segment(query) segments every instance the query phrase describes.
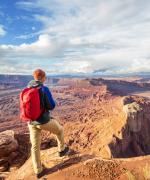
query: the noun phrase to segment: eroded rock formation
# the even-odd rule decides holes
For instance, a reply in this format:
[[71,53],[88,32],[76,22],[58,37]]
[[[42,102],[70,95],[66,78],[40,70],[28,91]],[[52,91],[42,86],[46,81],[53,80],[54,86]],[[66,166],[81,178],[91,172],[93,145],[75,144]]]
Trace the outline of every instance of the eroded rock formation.
[[0,172],[2,172],[6,170],[8,170],[9,167],[12,162],[16,157],[17,156],[17,152],[19,145],[18,147],[18,143],[14,136],[14,132],[10,130],[6,131],[5,131],[1,133],[0,134]]
[[150,102],[143,98],[141,98],[134,96],[133,97],[129,96],[130,97],[125,97],[123,101],[124,101],[123,111],[125,112],[126,118],[126,122],[124,126],[123,126],[121,130],[120,137],[114,136],[112,141],[110,144],[110,148],[114,157],[130,157],[137,156],[146,155],[150,153],[150,143],[149,145],[150,139],[150,125],[149,127],[150,121],[149,117],[150,115],[150,111],[149,106],[150,108]]

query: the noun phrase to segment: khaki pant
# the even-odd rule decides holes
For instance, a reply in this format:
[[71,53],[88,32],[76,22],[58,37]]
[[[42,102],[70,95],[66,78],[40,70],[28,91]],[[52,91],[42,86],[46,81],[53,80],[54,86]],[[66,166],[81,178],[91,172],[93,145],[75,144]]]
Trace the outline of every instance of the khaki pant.
[[48,122],[48,123],[40,125],[34,125],[28,124],[29,129],[30,133],[30,139],[32,147],[31,148],[31,153],[33,165],[34,171],[37,174],[41,172],[42,171],[42,167],[40,155],[41,136],[41,130],[45,130],[50,132],[56,135],[58,144],[58,150],[59,152],[63,150],[64,150],[65,146],[64,145],[64,135],[63,128],[56,120],[52,119]]

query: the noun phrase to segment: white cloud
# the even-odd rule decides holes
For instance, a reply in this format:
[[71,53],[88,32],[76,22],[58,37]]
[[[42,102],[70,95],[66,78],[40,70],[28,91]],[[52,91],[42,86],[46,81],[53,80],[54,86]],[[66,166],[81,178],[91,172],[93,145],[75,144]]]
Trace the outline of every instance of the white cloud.
[[6,32],[4,29],[4,26],[0,24],[0,37],[3,36],[5,36]]
[[85,73],[89,72],[89,73],[91,72],[90,63],[91,62],[83,61],[82,60],[82,64],[80,61],[70,60],[72,61],[64,60],[63,62],[55,63],[53,66],[53,71],[50,72],[57,73],[55,72],[60,73],[71,73],[69,74],[74,73]]
[[[149,34],[150,30],[150,5],[149,0],[127,0],[123,1],[117,0],[108,0],[110,1],[102,0],[55,0],[35,0],[30,2],[24,1],[17,3],[18,8],[22,8],[31,12],[36,11],[32,15],[35,21],[40,21],[43,25],[43,29],[39,31],[35,30],[33,34],[22,35],[17,37],[26,39],[35,36],[39,35],[39,39],[33,43],[29,44],[25,43],[17,46],[7,45],[1,45],[0,50],[1,54],[10,61],[16,57],[24,59],[23,57],[27,57],[28,61],[34,62],[35,60],[41,58],[45,60],[41,62],[41,66],[46,68],[50,72],[62,73],[81,72],[86,73],[98,70],[107,70],[104,72],[113,73],[125,73],[146,71],[150,71],[150,54],[149,50],[150,44],[150,38]],[[23,67],[25,70],[30,72],[27,65],[24,61],[25,66]],[[39,8],[44,13],[38,13]],[[34,67],[38,66],[35,62]],[[43,64],[46,60],[46,65]]]
[[33,57],[38,57],[38,55],[41,59],[41,57],[45,58],[54,56],[59,51],[64,48],[63,42],[51,39],[49,35],[45,34],[41,35],[40,34],[39,38],[36,42],[29,44],[24,44],[26,43],[17,46],[11,45],[1,45],[0,47],[0,51],[3,55],[8,57],[13,55],[18,56],[28,56],[29,58],[35,56]]

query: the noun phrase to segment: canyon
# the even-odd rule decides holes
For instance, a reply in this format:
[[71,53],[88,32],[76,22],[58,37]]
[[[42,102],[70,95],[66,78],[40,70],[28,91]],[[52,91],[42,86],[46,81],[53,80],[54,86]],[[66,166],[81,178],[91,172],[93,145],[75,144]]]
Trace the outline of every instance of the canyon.
[[[81,78],[48,78],[46,84],[51,90],[54,98],[58,104],[55,110],[51,112],[51,116],[57,119],[64,127],[65,137],[65,141],[71,150],[71,154],[63,159],[57,157],[56,152],[57,143],[53,135],[48,132],[43,131],[42,136],[41,153],[43,163],[48,169],[45,179],[130,179],[132,178],[141,180],[150,178],[150,117],[150,88],[149,79],[136,78],[89,78],[85,79]],[[0,177],[4,179],[35,179],[32,168],[30,153],[30,147],[29,134],[27,124],[21,121],[19,117],[19,92],[25,87],[27,82],[31,77],[14,76],[10,78],[6,77],[4,78],[0,77],[0,110],[1,114],[0,119],[0,132],[3,133],[10,131],[14,132],[14,138],[18,145],[10,154],[10,158],[13,151],[13,158],[10,162],[8,157],[6,162],[4,161],[6,154],[0,155]],[[7,143],[6,138],[0,140],[0,148]]]

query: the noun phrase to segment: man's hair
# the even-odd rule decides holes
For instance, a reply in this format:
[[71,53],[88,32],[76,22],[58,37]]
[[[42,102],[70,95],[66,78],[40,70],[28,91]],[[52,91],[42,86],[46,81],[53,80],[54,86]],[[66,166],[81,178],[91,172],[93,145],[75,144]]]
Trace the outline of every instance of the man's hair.
[[37,69],[33,72],[33,76],[35,80],[42,80],[42,78],[46,76],[46,73],[41,69]]

